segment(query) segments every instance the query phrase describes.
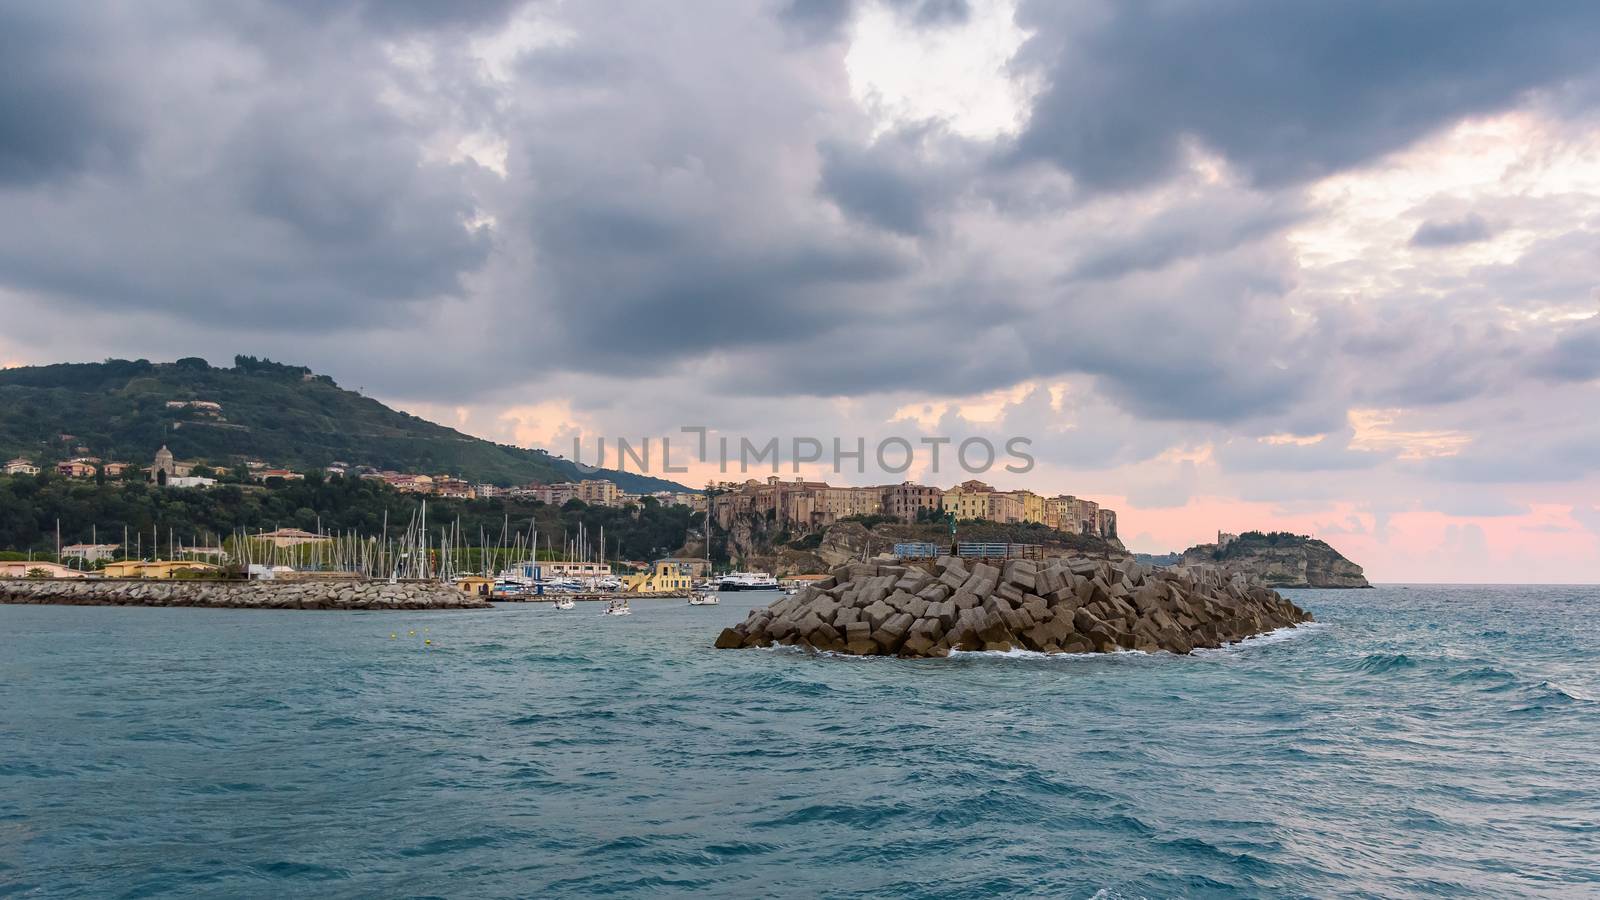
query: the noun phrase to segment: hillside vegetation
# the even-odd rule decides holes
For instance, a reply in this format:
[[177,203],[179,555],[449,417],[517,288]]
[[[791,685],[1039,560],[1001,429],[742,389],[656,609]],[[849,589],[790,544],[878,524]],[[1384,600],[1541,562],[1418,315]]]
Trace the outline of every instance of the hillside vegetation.
[[[683,487],[661,479],[606,470],[584,473],[573,463],[544,452],[489,442],[393,409],[301,367],[237,356],[233,368],[212,367],[204,359],[190,358],[167,364],[125,360],[0,369],[0,457],[27,455],[40,463],[70,457],[80,445],[104,459],[148,465],[157,448],[166,443],[178,459],[201,459],[216,467],[229,467],[248,457],[292,469],[321,468],[337,461],[399,471],[456,475],[472,481],[504,485],[600,478],[612,480],[626,491],[679,490]],[[168,408],[170,401],[208,401],[221,404],[220,414],[196,408]]]
[[[272,487],[227,483],[208,488],[159,488],[137,480],[103,482],[63,479],[47,473],[36,476],[0,476],[0,549],[45,558],[55,545],[57,525],[64,544],[92,540],[121,544],[125,532],[148,551],[153,541],[210,546],[241,529],[251,533],[285,527],[374,536],[399,537],[422,505],[420,497],[398,492],[379,480],[309,475],[305,480],[277,483]],[[607,557],[649,560],[678,551],[690,530],[702,527],[703,515],[682,506],[662,506],[649,497],[638,507],[612,508],[572,502],[560,507],[509,498],[469,500],[428,498],[428,520],[435,544],[441,528],[457,528],[467,544],[496,546],[507,526],[525,536],[536,522],[542,546],[560,551],[566,539],[577,535],[581,523],[590,542],[591,556],[599,553],[598,539],[604,528]]]

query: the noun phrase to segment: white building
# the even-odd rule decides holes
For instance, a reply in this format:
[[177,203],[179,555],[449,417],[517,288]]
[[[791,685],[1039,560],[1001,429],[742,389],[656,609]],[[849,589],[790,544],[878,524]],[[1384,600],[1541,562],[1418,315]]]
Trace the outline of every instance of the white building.
[[40,471],[38,467],[33,465],[29,459],[19,457],[8,461],[5,465],[5,474],[10,475],[37,475]]
[[120,548],[119,544],[71,544],[61,548],[61,559],[80,559],[89,563],[113,559]]

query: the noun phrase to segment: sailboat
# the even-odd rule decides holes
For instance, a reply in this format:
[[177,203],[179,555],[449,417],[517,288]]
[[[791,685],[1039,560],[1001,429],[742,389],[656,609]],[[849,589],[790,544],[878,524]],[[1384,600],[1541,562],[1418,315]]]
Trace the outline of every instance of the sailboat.
[[[696,606],[711,605],[717,605],[719,600],[711,584],[703,588],[691,590],[687,604]],[[705,553],[708,565],[708,576],[711,557],[711,509],[708,501],[705,522],[704,534],[705,540]]]

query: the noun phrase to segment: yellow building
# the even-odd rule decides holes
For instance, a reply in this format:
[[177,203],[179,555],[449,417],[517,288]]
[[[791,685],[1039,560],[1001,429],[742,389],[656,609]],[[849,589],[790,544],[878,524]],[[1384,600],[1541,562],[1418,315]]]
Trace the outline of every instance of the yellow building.
[[681,592],[690,590],[694,582],[689,566],[673,560],[656,561],[651,571],[635,575],[626,576],[623,581],[624,590],[631,592],[651,593]]
[[167,561],[159,560],[148,562],[134,560],[108,563],[101,572],[106,578],[128,578],[169,579],[180,573],[205,574],[215,574],[220,572],[220,568],[214,565],[192,561]]
[[617,506],[620,492],[618,488],[613,482],[604,480],[583,480],[578,483],[575,493],[576,498],[588,505]]
[[1032,523],[1042,523],[1046,522],[1045,505],[1045,498],[1030,491],[1022,490],[1014,493],[1020,496],[1023,508],[1022,521]]
[[84,573],[54,562],[30,561],[0,561],[0,578],[29,578],[31,573],[44,573],[41,577],[56,578],[82,578],[87,577]]
[[462,576],[455,580],[456,587],[464,593],[474,596],[486,598],[492,594],[495,582],[494,578],[483,576]]
[[610,563],[550,561],[538,563],[541,577],[550,578],[604,578],[613,574]]
[[943,508],[948,512],[953,512],[957,520],[986,519],[990,518],[990,498],[994,492],[991,486],[976,480],[969,480],[946,491],[943,496]]

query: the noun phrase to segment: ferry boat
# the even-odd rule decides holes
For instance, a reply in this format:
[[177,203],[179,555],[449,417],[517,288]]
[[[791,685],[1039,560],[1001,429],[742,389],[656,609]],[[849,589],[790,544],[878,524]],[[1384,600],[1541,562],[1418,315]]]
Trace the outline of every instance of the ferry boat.
[[779,585],[775,578],[768,573],[752,572],[740,572],[730,574],[723,577],[717,582],[717,590],[722,591],[760,591],[777,590]]

